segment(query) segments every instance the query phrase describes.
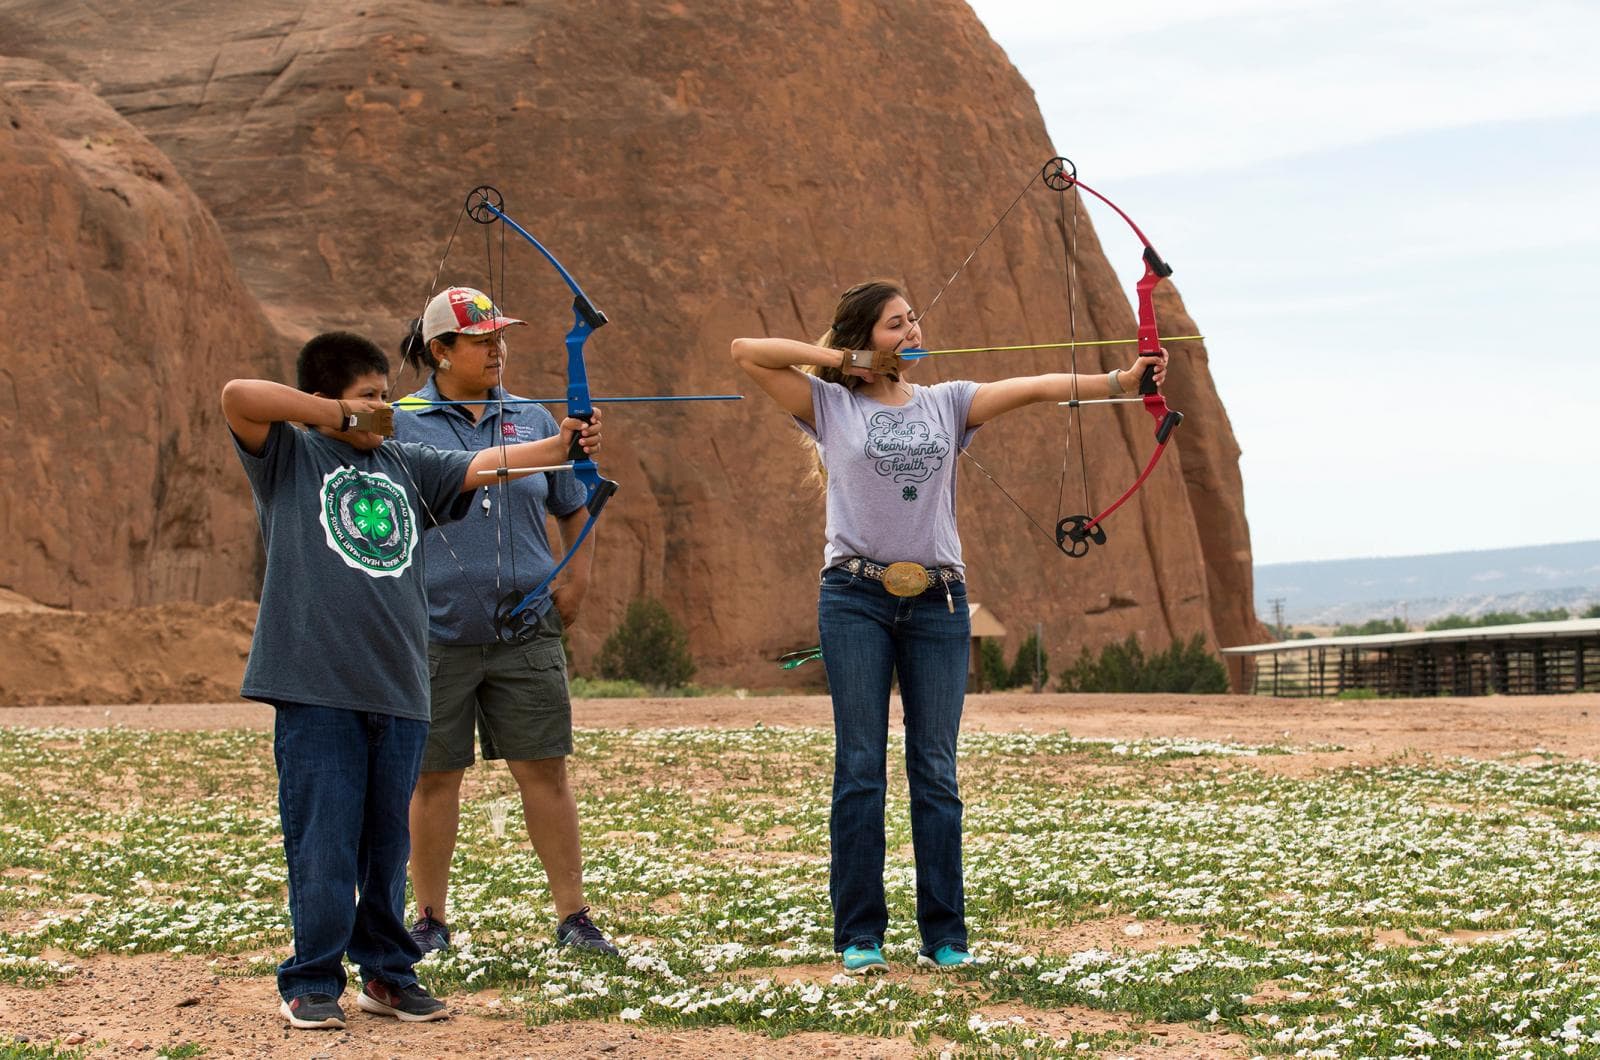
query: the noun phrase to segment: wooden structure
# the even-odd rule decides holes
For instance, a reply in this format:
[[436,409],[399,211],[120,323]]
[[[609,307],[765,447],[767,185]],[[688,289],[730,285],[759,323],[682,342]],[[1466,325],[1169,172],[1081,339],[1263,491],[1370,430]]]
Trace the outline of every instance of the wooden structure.
[[972,638],[969,653],[969,690],[975,692],[984,692],[980,645],[980,640],[989,637],[1003,638],[1007,635],[1005,627],[981,604],[968,602]]
[[1360,690],[1383,696],[1414,697],[1581,692],[1600,690],[1600,619],[1581,619],[1447,630],[1308,639],[1224,648],[1222,654],[1246,661],[1251,693],[1262,695],[1328,697]]

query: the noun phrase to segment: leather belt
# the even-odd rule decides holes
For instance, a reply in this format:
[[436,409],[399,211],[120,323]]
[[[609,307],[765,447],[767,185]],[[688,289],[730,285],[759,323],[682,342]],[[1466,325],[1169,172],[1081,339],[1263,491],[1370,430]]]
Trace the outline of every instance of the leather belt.
[[918,564],[904,561],[885,565],[860,557],[853,557],[839,564],[840,569],[884,584],[886,590],[893,595],[904,597],[916,596],[937,585],[945,586],[947,598],[949,584],[964,582],[964,575],[955,568],[947,567],[928,568]]

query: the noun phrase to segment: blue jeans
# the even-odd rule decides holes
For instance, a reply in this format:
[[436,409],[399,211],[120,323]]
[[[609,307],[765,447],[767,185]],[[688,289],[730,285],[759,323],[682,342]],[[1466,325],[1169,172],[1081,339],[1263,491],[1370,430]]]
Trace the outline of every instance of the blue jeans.
[[408,810],[428,730],[428,722],[353,710],[289,703],[276,705],[274,750],[279,779],[279,805],[285,843],[294,952],[278,969],[278,987],[283,1000],[317,992],[339,997],[347,981],[342,959],[347,952],[367,982],[378,978],[400,987],[418,982],[412,968],[422,957],[404,922],[406,873],[409,853]]
[[884,891],[886,762],[891,680],[898,674],[906,728],[905,752],[916,875],[916,914],[924,954],[948,944],[967,946],[962,869],[962,806],[957,785],[956,750],[967,675],[971,631],[964,584],[950,584],[953,614],[941,586],[907,599],[890,595],[880,583],[835,568],[823,574],[819,605],[820,639],[832,697],[836,744],[831,822],[830,897],[834,913],[834,949],[882,941],[889,920]]

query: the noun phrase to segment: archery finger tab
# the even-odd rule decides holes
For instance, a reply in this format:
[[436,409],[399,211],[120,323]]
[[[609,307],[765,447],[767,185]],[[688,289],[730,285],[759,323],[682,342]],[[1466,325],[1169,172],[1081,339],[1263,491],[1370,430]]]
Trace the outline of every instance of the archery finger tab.
[[393,437],[394,431],[393,409],[387,406],[376,409],[359,411],[351,414],[349,419],[350,429],[378,434],[385,437]]

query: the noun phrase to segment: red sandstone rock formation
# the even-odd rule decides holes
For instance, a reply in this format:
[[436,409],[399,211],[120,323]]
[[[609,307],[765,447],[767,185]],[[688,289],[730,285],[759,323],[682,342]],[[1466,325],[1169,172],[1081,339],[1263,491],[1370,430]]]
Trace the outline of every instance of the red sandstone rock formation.
[[[609,1],[598,5],[445,7],[418,1],[192,5],[183,19],[127,0],[91,9],[24,0],[0,15],[0,48],[49,61],[91,87],[163,150],[216,216],[246,286],[291,340],[331,326],[361,328],[391,347],[428,292],[466,191],[484,181],[500,187],[510,209],[562,258],[613,322],[589,344],[595,393],[725,392],[742,386],[726,355],[731,337],[762,332],[815,338],[842,287],[873,274],[904,279],[917,299],[929,299],[1031,173],[1054,153],[1030,90],[964,3],[941,0],[890,6],[857,3],[697,5]],[[781,680],[771,658],[814,640],[815,573],[820,559],[821,501],[802,486],[806,459],[793,429],[762,396],[734,405],[614,407],[602,467],[623,486],[600,526],[599,578],[575,643],[581,664],[638,593],[657,595],[687,624],[703,679],[769,685]],[[1112,543],[1081,561],[1064,558],[970,465],[960,499],[973,592],[1020,636],[1040,621],[1055,663],[1133,632],[1152,648],[1198,632],[1224,644],[1254,639],[1249,548],[1234,441],[1197,344],[1175,357],[1170,400],[1189,414],[1165,462],[1138,498],[1106,524]],[[1037,188],[941,300],[928,339],[942,346],[1060,340],[1068,333],[1063,243],[1075,248],[1079,337],[1131,336],[1133,312],[1086,219],[1064,225],[1055,194]],[[500,301],[536,325],[517,337],[509,383],[522,392],[560,393],[568,294],[529,247],[511,245]],[[1053,525],[1067,423],[1060,410],[1037,407],[981,430],[973,454],[1046,526]],[[1147,416],[1103,409],[1089,412],[1087,452],[1093,502],[1104,505],[1134,478],[1153,445]],[[938,359],[917,370],[919,381],[1064,369],[1058,353]],[[489,286],[483,230],[465,222],[441,279]],[[1193,331],[1175,292],[1162,297],[1164,327]],[[217,449],[211,433],[182,439],[182,456],[209,461]],[[1121,349],[1079,356],[1088,372],[1127,362]],[[82,574],[85,584],[121,579],[115,555]],[[1104,234],[1112,253],[1133,256],[1139,247],[1121,230]],[[216,598],[220,585],[173,586],[169,597]],[[61,430],[52,437],[78,461],[90,455]]]
[[0,329],[7,347],[0,389],[0,535],[0,584],[49,605],[90,608],[247,596],[255,590],[257,541],[250,499],[228,445],[217,399],[222,380],[261,368],[275,339],[232,268],[219,230],[166,157],[86,88],[37,64],[0,60],[0,289]]

